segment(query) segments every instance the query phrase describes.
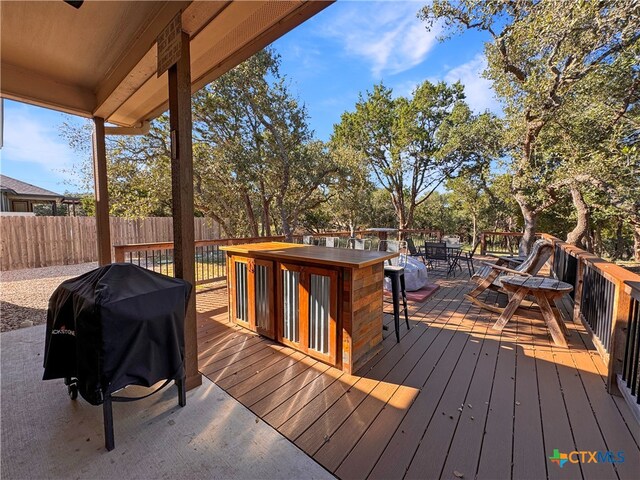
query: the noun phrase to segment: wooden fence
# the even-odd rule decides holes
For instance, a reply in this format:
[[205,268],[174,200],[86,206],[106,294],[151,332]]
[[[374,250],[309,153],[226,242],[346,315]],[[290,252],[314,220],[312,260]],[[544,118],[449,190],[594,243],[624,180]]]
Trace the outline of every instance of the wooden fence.
[[[89,262],[97,260],[97,238],[95,217],[1,216],[0,221],[0,267],[1,271]],[[173,241],[172,217],[160,217],[133,219],[110,217],[111,241],[113,245]],[[220,238],[220,226],[211,219],[195,218],[194,223],[196,240]]]

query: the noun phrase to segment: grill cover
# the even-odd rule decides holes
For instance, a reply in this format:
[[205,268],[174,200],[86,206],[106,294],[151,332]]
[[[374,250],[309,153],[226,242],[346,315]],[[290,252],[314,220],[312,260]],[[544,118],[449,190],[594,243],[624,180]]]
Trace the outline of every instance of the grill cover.
[[49,300],[44,361],[44,380],[59,378],[78,377],[78,390],[83,398],[94,405],[101,405],[104,397],[128,385],[140,385],[148,387],[163,379],[174,379],[182,376],[184,369],[184,318],[191,287],[186,281],[165,276],[131,264],[120,263],[105,266],[61,283]]

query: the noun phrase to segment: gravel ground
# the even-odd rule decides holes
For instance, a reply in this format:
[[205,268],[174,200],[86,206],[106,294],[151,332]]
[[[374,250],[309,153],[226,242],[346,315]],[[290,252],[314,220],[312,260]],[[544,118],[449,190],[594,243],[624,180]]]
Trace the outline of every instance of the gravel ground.
[[98,267],[96,262],[80,264],[0,272],[0,332],[46,323],[46,316],[48,301],[52,293],[62,281],[80,275]]

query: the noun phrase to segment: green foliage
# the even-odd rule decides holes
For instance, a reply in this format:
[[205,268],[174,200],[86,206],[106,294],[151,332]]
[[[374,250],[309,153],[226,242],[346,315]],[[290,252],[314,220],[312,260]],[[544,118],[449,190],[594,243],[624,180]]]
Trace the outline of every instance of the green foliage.
[[[621,138],[629,138],[611,131],[611,123],[606,127],[607,108],[612,108],[618,124],[633,104],[637,103],[638,43],[640,36],[640,4],[632,0],[610,2],[525,0],[513,2],[462,0],[436,0],[420,12],[429,29],[437,22],[445,22],[445,36],[468,29],[477,29],[488,33],[492,40],[485,45],[488,67],[485,75],[492,80],[494,89],[506,106],[507,133],[504,144],[510,149],[512,180],[511,190],[521,209],[525,222],[524,247],[528,246],[533,239],[539,215],[560,199],[559,187],[568,188],[582,197],[583,187],[568,179],[585,172],[584,158],[594,159],[603,145],[612,144],[619,146]],[[615,147],[608,152],[606,160],[615,164],[609,172],[617,170]],[[586,210],[576,202],[579,218],[585,221]],[[602,191],[619,189],[606,182],[598,187]],[[633,199],[616,202],[627,206],[637,204]],[[600,106],[594,108],[590,102],[600,100]],[[565,172],[565,178],[558,178],[557,172]],[[633,166],[629,173],[638,172]]]
[[[280,57],[272,50],[261,51],[193,96],[194,140],[194,189],[196,214],[216,218],[227,236],[291,235],[298,230],[357,229],[368,227],[432,228],[471,239],[482,230],[524,231],[530,240],[537,229],[562,237],[574,235],[578,227],[585,229],[584,246],[619,259],[632,253],[630,237],[636,235],[636,255],[640,259],[640,157],[638,153],[640,97],[640,7],[630,0],[611,2],[518,0],[514,2],[436,0],[421,11],[427,26],[443,21],[445,36],[467,29],[482,29],[492,38],[486,45],[487,75],[505,106],[505,118],[471,111],[465,102],[462,84],[422,82],[409,97],[397,97],[382,82],[360,96],[352,111],[344,112],[328,145],[313,138],[305,106],[292,94],[287,78],[280,74]],[[171,194],[168,116],[155,120],[147,137],[108,137],[110,212],[119,216],[171,216]],[[87,192],[93,188],[88,127],[62,129],[69,143],[88,158],[76,173],[85,179]],[[83,208],[90,215],[94,209],[92,197],[84,197]],[[580,208],[580,197],[587,208]]]
[[[324,143],[314,140],[308,125],[307,109],[290,93],[285,78],[279,74],[279,58],[272,50],[265,50],[255,55],[198,93],[194,101],[194,124],[200,151],[212,159],[216,167],[204,169],[198,183],[200,190],[210,189],[206,197],[207,212],[221,222],[227,232],[232,231],[239,233],[238,226],[247,225],[251,234],[269,234],[273,223],[288,237],[294,232],[305,213],[327,201],[327,189],[334,182],[338,167]],[[214,198],[228,198],[228,202],[213,202]],[[235,213],[230,207],[236,204]]]
[[329,190],[329,200],[327,204],[327,211],[331,219],[331,226],[336,229],[341,230],[345,229],[353,232],[370,220],[372,208],[372,194],[375,188],[370,179],[370,173],[366,160],[361,153],[354,149],[343,145],[332,145],[331,154],[334,158],[335,163],[341,167],[335,183]]
[[[271,50],[267,49],[255,55],[193,96],[194,142],[194,198],[196,214],[209,216],[219,221],[227,236],[270,235],[273,229],[288,235],[293,234],[304,214],[327,201],[329,188],[334,184],[341,169],[336,158],[323,143],[315,140],[309,127],[306,110],[290,92],[285,79],[279,72],[279,57]],[[169,124],[167,114],[152,122],[150,134],[144,136],[108,138],[110,213],[117,216],[158,216],[171,215],[171,200]],[[72,147],[84,153],[90,152],[85,129],[75,130],[67,126],[63,132]],[[80,172],[89,190],[92,181],[91,160],[88,154]]]
[[380,228],[397,228],[397,218],[392,204],[390,200],[390,193],[385,189],[378,188],[373,191],[371,199],[371,210],[364,223],[366,226]]
[[53,204],[49,203],[44,203],[40,204],[33,204],[33,212],[35,216],[67,216],[67,205],[61,204],[57,204],[54,212]]
[[352,149],[360,153],[367,162],[377,183],[389,192],[399,228],[410,228],[414,222],[414,213],[417,206],[426,201],[439,185],[465,169],[489,160],[498,154],[500,144],[497,129],[499,121],[489,114],[473,115],[464,101],[463,86],[459,83],[448,85],[443,82],[433,83],[425,80],[413,93],[410,98],[400,97],[394,98],[392,89],[381,84],[375,85],[372,91],[360,96],[353,112],[345,112],[335,127],[332,142]]

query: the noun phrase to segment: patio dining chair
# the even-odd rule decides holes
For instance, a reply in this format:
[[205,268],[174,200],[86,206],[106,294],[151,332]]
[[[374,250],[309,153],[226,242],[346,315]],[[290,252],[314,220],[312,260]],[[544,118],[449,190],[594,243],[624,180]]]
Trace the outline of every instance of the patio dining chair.
[[349,249],[350,248],[358,250],[371,250],[371,247],[372,243],[370,239],[349,238],[347,245]]
[[408,250],[408,246],[407,241],[389,240],[379,240],[377,251],[383,251],[404,254],[400,256],[406,259]]
[[466,299],[481,307],[496,313],[501,313],[505,309],[487,303],[480,300],[478,296],[488,289],[507,294],[502,285],[501,278],[508,275],[535,276],[540,270],[551,256],[553,249],[551,242],[544,239],[540,239],[535,242],[530,253],[523,261],[513,268],[505,266],[505,264],[511,264],[509,259],[500,257],[495,264],[483,262],[484,266],[477,271],[472,278],[477,282],[477,286],[468,293],[464,295]]
[[406,241],[409,254],[410,257],[415,257],[420,258],[423,263],[427,263],[425,261],[424,247],[416,247],[415,243],[411,237],[407,237]]
[[471,278],[475,273],[475,266],[474,268],[473,258],[478,248],[479,248],[480,243],[476,238],[475,244],[473,248],[470,252],[462,252],[464,256],[463,260],[465,261],[468,269],[469,275]]
[[314,237],[311,235],[304,235],[303,238],[303,244],[308,245],[314,245]]
[[339,237],[325,237],[325,242],[324,246],[327,247],[334,248],[338,248],[339,246],[339,241],[340,241]]
[[433,270],[441,263],[439,262],[445,262],[449,266],[447,251],[447,244],[444,242],[425,242],[424,253],[424,257],[426,265]]
[[447,244],[447,247],[456,247],[460,246],[460,237],[455,235],[447,235],[449,236],[445,236],[441,239]]

